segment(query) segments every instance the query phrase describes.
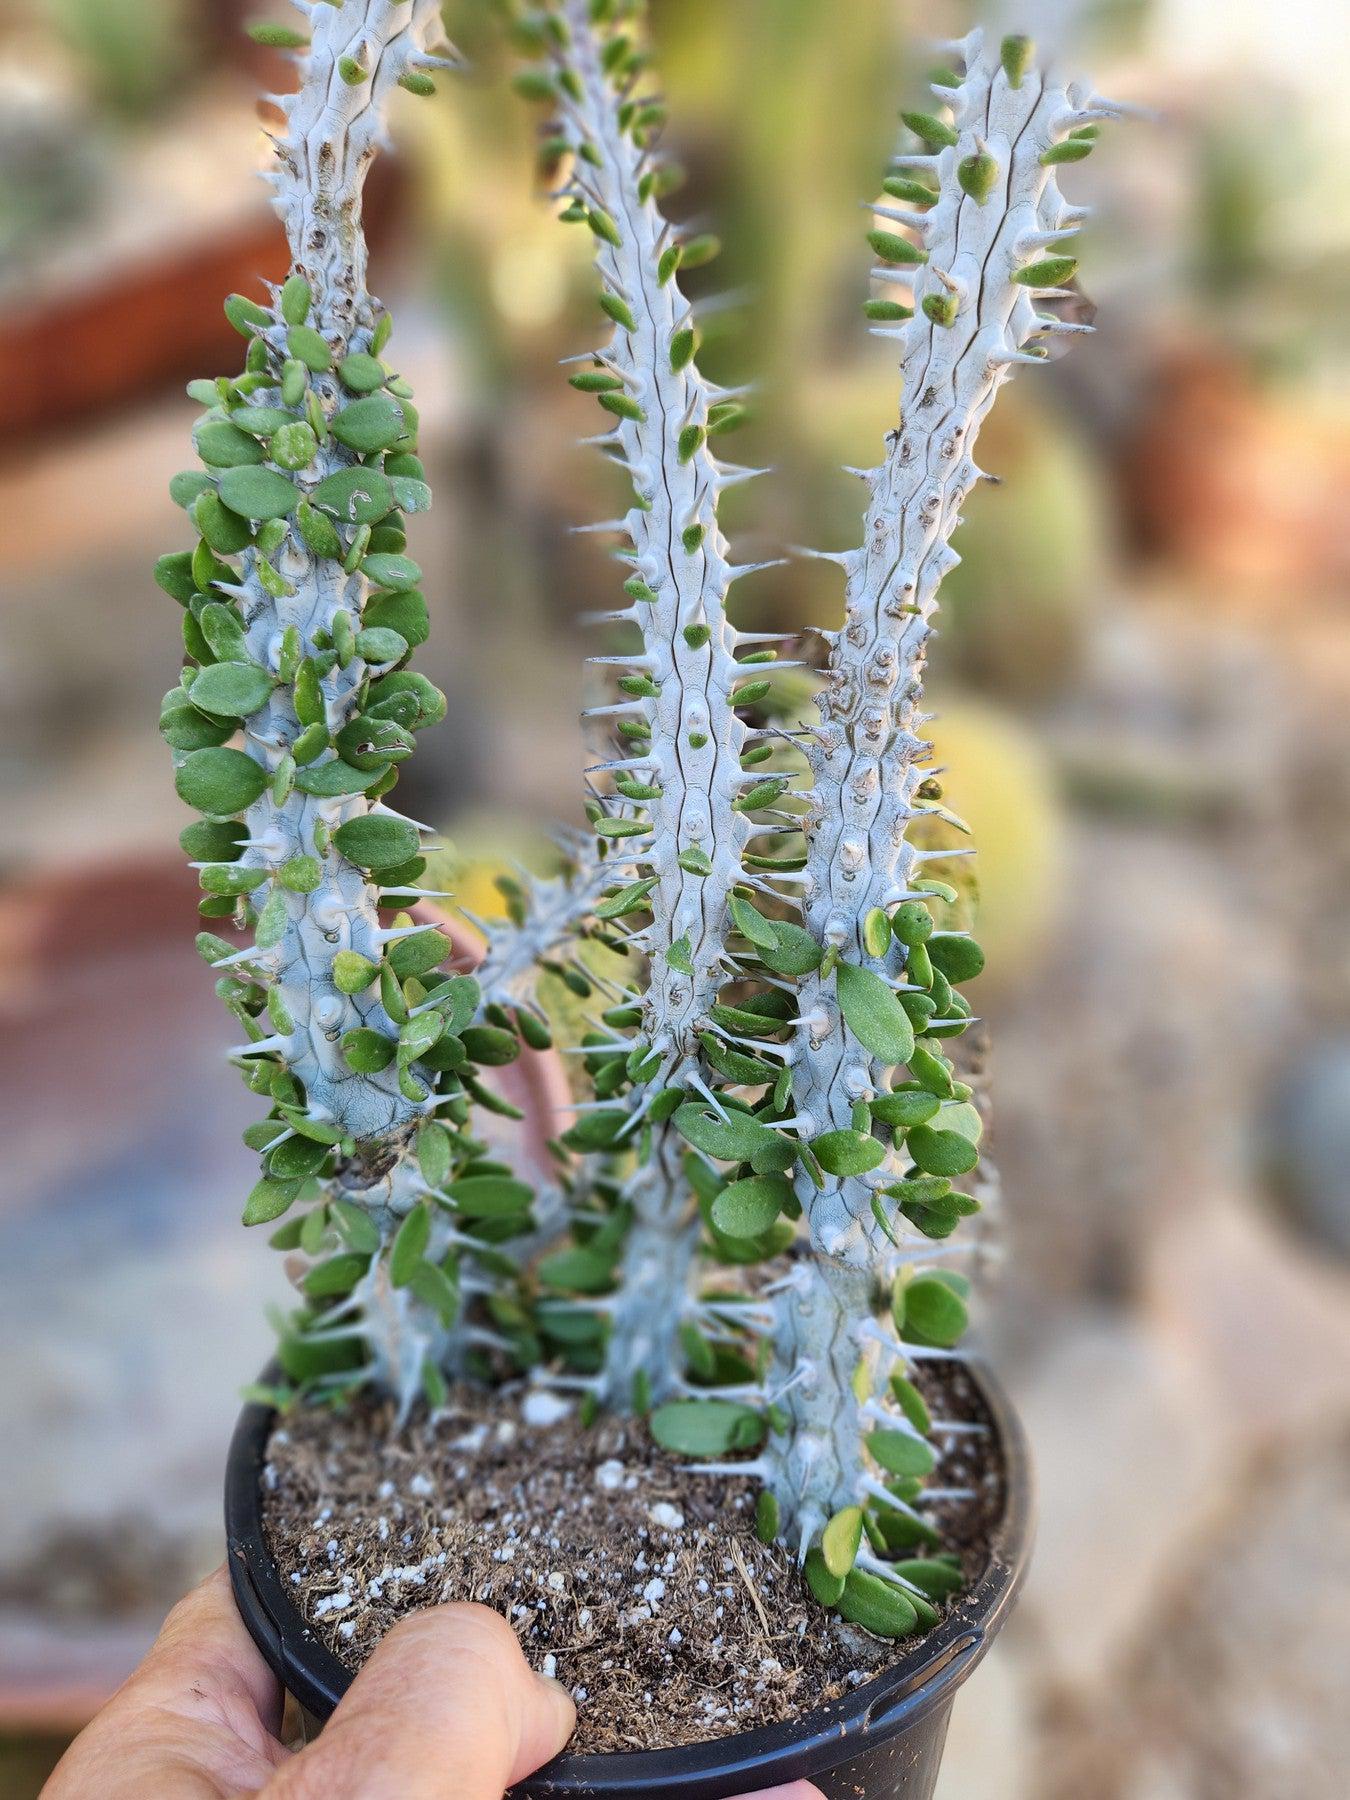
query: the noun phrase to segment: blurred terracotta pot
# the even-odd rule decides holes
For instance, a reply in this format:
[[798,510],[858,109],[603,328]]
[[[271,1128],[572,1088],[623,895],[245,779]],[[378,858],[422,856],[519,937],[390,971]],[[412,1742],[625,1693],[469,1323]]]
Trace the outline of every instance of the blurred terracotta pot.
[[1350,572],[1350,519],[1340,498],[1350,479],[1350,432],[1343,417],[1319,410],[1315,397],[1262,386],[1237,362],[1187,348],[1172,355],[1157,371],[1152,405],[1147,406],[1127,455],[1124,479],[1137,534],[1145,550],[1237,599],[1314,595],[1337,588]]

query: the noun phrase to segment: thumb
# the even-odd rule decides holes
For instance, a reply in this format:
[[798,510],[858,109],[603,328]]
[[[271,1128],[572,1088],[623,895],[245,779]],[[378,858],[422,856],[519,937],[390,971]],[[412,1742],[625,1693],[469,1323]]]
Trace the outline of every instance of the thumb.
[[441,1800],[500,1800],[505,1789],[561,1751],[575,1725],[575,1708],[564,1687],[535,1674],[526,1663],[515,1634],[504,1618],[482,1605],[454,1604],[427,1609],[402,1620],[388,1635],[355,1680],[317,1741],[286,1767],[266,1789],[268,1800]]
[[788,1785],[776,1787],[770,1790],[762,1790],[753,1794],[742,1796],[740,1800],[826,1800],[820,1790],[812,1784],[805,1781],[799,1781]]

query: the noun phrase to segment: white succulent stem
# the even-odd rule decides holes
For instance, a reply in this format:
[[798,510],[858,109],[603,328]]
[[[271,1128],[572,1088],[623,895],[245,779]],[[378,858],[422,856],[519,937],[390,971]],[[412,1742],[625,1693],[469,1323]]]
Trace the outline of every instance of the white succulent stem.
[[659,1404],[677,1390],[682,1357],[678,1332],[686,1315],[700,1232],[700,1220],[681,1166],[680,1143],[672,1131],[658,1133],[650,1156],[625,1184],[624,1198],[633,1209],[633,1222],[625,1240],[616,1291],[608,1308],[610,1335],[599,1394],[607,1404],[621,1411],[634,1405],[636,1385],[645,1380],[648,1398]]
[[[268,175],[275,189],[274,204],[284,224],[295,269],[309,280],[323,329],[345,344],[370,318],[370,298],[366,289],[367,249],[361,218],[361,198],[367,171],[378,149],[388,144],[385,120],[388,100],[402,78],[426,67],[426,47],[442,35],[439,0],[343,0],[340,5],[318,4],[310,8],[311,48],[302,61],[302,79],[297,93],[276,99],[286,118],[286,128],[275,140],[277,167]],[[363,80],[349,81],[345,76],[360,68],[368,71]]]
[[[774,1319],[770,1387],[782,1379],[777,1405],[787,1417],[786,1429],[772,1434],[760,1456],[766,1467],[765,1483],[778,1502],[782,1534],[802,1558],[829,1518],[845,1507],[858,1504],[864,1467],[862,1443],[868,1429],[867,1408],[876,1380],[878,1345],[860,1330],[875,1311],[878,1282],[871,1272],[830,1259],[807,1257],[796,1263],[773,1297]],[[859,1379],[859,1364],[864,1365],[866,1380]]]
[[[354,1327],[365,1348],[370,1386],[396,1400],[398,1425],[403,1425],[422,1389],[423,1371],[428,1362],[459,1375],[471,1328],[464,1320],[463,1309],[448,1328],[435,1310],[418,1299],[409,1286],[394,1287],[387,1257],[378,1254],[352,1294],[357,1306]],[[339,1197],[350,1199],[369,1213],[385,1241],[389,1243],[423,1189],[414,1163],[406,1157],[372,1185],[361,1189],[343,1183]],[[432,1255],[444,1254],[450,1229],[443,1213],[434,1217]]]
[[[914,314],[894,334],[901,344],[902,410],[881,464],[862,473],[869,489],[863,543],[842,558],[846,579],[844,628],[831,638],[818,730],[805,750],[813,772],[803,907],[806,926],[825,948],[903,988],[906,951],[895,939],[880,959],[866,950],[863,924],[874,908],[889,911],[912,890],[922,855],[906,836],[928,751],[921,708],[926,650],[943,577],[959,559],[949,545],[964,501],[981,475],[973,457],[979,430],[1004,381],[1046,328],[1017,272],[1073,218],[1042,156],[1060,136],[1079,95],[1032,68],[1014,85],[977,29],[964,42],[965,72],[959,88],[941,91],[958,140],[930,157],[901,159],[936,180],[937,199],[925,213],[898,218],[919,235],[924,261],[898,277],[913,286]],[[814,1376],[783,1401],[793,1423],[780,1452],[770,1452],[781,1517],[803,1546],[837,1506],[856,1503],[868,1472],[854,1379],[857,1343],[845,1321],[867,1318],[870,1275],[892,1264],[895,1254],[872,1211],[881,1170],[864,1177],[828,1177],[820,1190],[803,1174],[797,1184],[815,1258],[813,1271],[799,1270],[776,1300],[773,1379],[789,1374],[799,1356],[813,1356]],[[794,1062],[794,1095],[806,1138],[850,1127],[854,1103],[888,1089],[888,1070],[849,1031],[839,1010],[833,974],[802,982],[799,1014],[809,1022]],[[983,200],[965,189],[957,169],[977,153],[993,158],[996,173]],[[888,1319],[863,1340],[874,1357],[891,1329]],[[848,1345],[847,1354],[819,1355],[821,1341]],[[923,304],[956,301],[954,314]]]
[[[651,686],[643,694],[596,714],[641,722],[648,729],[608,766],[630,772],[656,791],[642,799],[651,832],[619,840],[637,872],[656,881],[647,901],[653,920],[641,937],[649,968],[642,1036],[659,1059],[659,1071],[636,1090],[632,1104],[642,1109],[651,1087],[696,1084],[702,1062],[698,1036],[730,970],[728,905],[752,826],[733,804],[743,790],[746,731],[732,700],[740,669],[725,605],[733,571],[717,514],[719,495],[739,475],[720,466],[707,445],[707,426],[715,396],[679,344],[694,322],[676,275],[660,266],[678,240],[642,183],[652,159],[618,117],[626,96],[602,62],[603,43],[584,0],[562,0],[568,46],[553,51],[561,126],[577,151],[566,191],[591,218],[604,293],[627,313],[593,361],[617,383],[627,404],[600,441],[627,468],[637,499],[622,523],[631,541],[630,605],[619,616],[639,627],[643,648],[628,666]],[[644,1371],[654,1399],[669,1391],[677,1373],[676,1328],[683,1313],[697,1234],[697,1219],[671,1126],[657,1125],[622,1196],[635,1215],[609,1335],[605,1387],[616,1404],[628,1404],[636,1372]],[[634,817],[634,801],[611,793],[599,798],[609,821]]]
[[[236,868],[267,871],[251,896],[262,944],[226,959],[267,988],[272,1035],[249,1022],[254,1039],[240,1054],[278,1056],[311,1120],[325,1122],[341,1139],[322,1200],[358,1206],[374,1228],[370,1269],[349,1295],[296,1327],[321,1342],[345,1334],[365,1340],[369,1377],[407,1413],[425,1365],[451,1355],[456,1334],[407,1287],[392,1287],[386,1249],[425,1185],[413,1155],[414,1131],[437,1107],[436,1078],[420,1064],[361,1072],[343,1054],[346,1035],[361,1028],[393,1041],[400,1035],[375,979],[355,994],[338,985],[336,959],[379,971],[388,949],[426,927],[381,926],[378,881],[334,842],[342,827],[369,815],[399,821],[393,808],[360,792],[330,799],[305,791],[308,772],[328,767],[351,778],[335,742],[368,702],[368,679],[384,669],[355,648],[372,586],[363,565],[369,531],[314,494],[322,482],[379,461],[360,452],[398,441],[398,424],[369,447],[330,427],[358,394],[384,389],[381,321],[367,286],[361,199],[367,169],[385,138],[387,102],[401,80],[420,77],[441,27],[437,0],[347,0],[309,9],[312,34],[297,93],[273,97],[284,118],[269,179],[291,252],[291,278],[268,314],[240,300],[250,345],[247,380],[222,388],[214,429],[239,432],[257,418],[254,440],[267,454],[240,457],[292,502],[237,514],[269,523],[238,551],[239,571],[214,570],[215,594],[236,604],[243,645],[221,659],[274,677],[271,696],[242,716],[242,748],[267,774],[267,786],[245,811],[246,838]],[[296,768],[297,739],[320,724],[328,735]],[[318,695],[298,714],[297,670],[313,674]],[[453,1228],[438,1212],[430,1251],[443,1255]],[[403,408],[404,440],[413,442],[415,413]],[[223,478],[213,465],[223,517],[229,520]],[[427,829],[405,820],[411,845]],[[318,1378],[335,1385],[346,1377],[336,1369]]]
[[522,920],[492,920],[483,926],[487,942],[483,957],[475,972],[485,1003],[510,1007],[533,1003],[542,964],[561,948],[573,942],[582,924],[591,916],[603,889],[615,879],[622,862],[598,861],[589,838],[568,872],[548,879],[532,879],[524,889],[527,910]]
[[[903,949],[895,943],[880,961],[867,955],[862,925],[872,908],[889,908],[910,889],[918,855],[906,835],[928,750],[920,709],[926,653],[942,579],[959,559],[949,545],[962,505],[981,474],[973,458],[979,430],[1019,352],[1042,331],[1030,290],[1013,278],[1028,263],[1027,239],[1059,228],[1069,210],[1042,155],[1055,141],[1076,94],[1033,69],[1013,88],[1000,65],[997,42],[986,46],[978,29],[965,40],[966,72],[960,87],[946,92],[959,142],[942,149],[931,164],[940,197],[923,218],[922,241],[927,260],[913,275],[915,315],[901,327],[902,412],[881,464],[865,473],[869,493],[863,544],[846,556],[845,626],[832,640],[816,738],[806,751],[814,775],[804,907],[807,926],[824,945],[890,979],[903,974]],[[800,1012],[822,1022],[805,1037],[795,1076],[798,1105],[819,1133],[848,1126],[852,1103],[885,1088],[884,1070],[847,1031],[839,1014],[832,979],[804,981]],[[869,1183],[846,1177],[818,1192],[804,1181],[799,1188],[814,1245],[827,1256],[866,1267],[885,1242],[872,1215]],[[982,204],[962,190],[957,165],[982,147],[998,165],[996,185]],[[953,322],[937,323],[921,309],[925,297],[947,293],[950,281],[960,298]]]
[[[285,226],[294,269],[311,284],[310,325],[338,352],[368,349],[376,319],[366,285],[366,250],[360,203],[366,172],[384,136],[384,113],[390,93],[441,28],[436,0],[347,0],[343,7],[315,7],[311,48],[303,62],[300,90],[281,101],[288,123],[276,141],[275,206]],[[289,925],[273,956],[274,985],[296,1029],[289,1062],[310,1100],[359,1142],[406,1134],[424,1109],[400,1094],[395,1073],[357,1074],[345,1064],[338,1045],[345,1032],[364,1025],[396,1038],[397,1029],[372,991],[353,998],[332,983],[332,959],[343,949],[380,961],[382,942],[373,886],[357,867],[331,851],[321,856],[322,881],[311,893],[284,892]],[[272,566],[291,592],[277,597],[263,586],[254,549],[244,549],[240,605],[252,660],[275,673],[287,627],[294,627],[306,654],[342,609],[359,622],[369,586],[366,578],[312,552],[292,527]],[[364,795],[319,800],[293,788],[279,805],[268,791],[247,811],[250,846],[240,863],[277,869],[293,856],[314,854],[316,825],[326,834],[372,808]],[[299,730],[289,685],[279,681],[270,704],[245,722],[245,749],[273,775]],[[328,723],[335,732],[350,715],[368,669],[356,655],[321,681]],[[356,459],[332,439],[295,479],[303,492]],[[335,374],[315,374],[310,385],[329,411],[344,398]],[[372,71],[364,82],[352,86],[339,76],[339,64],[354,57]],[[280,318],[262,334],[284,355],[287,328]],[[266,389],[259,398],[273,404],[279,395]],[[274,890],[271,881],[256,895],[259,901]]]
[[[333,959],[345,949],[380,962],[382,937],[374,889],[361,871],[334,851],[322,857],[322,881],[311,893],[292,893],[270,879],[254,896],[258,904],[275,892],[282,893],[289,923],[272,954],[270,980],[294,1026],[286,1059],[310,1100],[359,1144],[407,1134],[425,1109],[400,1094],[394,1069],[359,1075],[346,1064],[339,1045],[345,1032],[363,1025],[395,1039],[399,1033],[373,988],[355,996],[342,993],[333,982]],[[251,656],[265,667],[274,666],[282,629],[296,622],[306,649],[344,601],[358,619],[366,585],[360,575],[332,582],[333,564],[324,564],[290,539],[276,563],[294,589],[293,597],[274,600],[253,574],[254,552],[245,551],[247,600],[240,604]],[[249,848],[240,858],[241,865],[279,869],[292,857],[314,854],[316,826],[330,834],[345,822],[370,810],[364,795],[324,800],[293,789],[279,805],[269,789],[246,813],[250,836],[267,838],[268,853]],[[288,744],[299,732],[288,687],[279,684],[267,709],[244,723],[244,747],[274,775],[284,753],[277,743],[279,725]],[[365,674],[364,666],[356,657],[323,680],[330,713],[336,719]]]
[[[617,121],[621,97],[601,66],[599,43],[584,0],[568,0],[562,9],[573,39],[565,61],[578,79],[579,99],[564,93],[560,105],[567,127],[599,155],[575,161],[572,184],[585,205],[603,209],[618,230],[619,245],[597,238],[597,263],[606,291],[625,300],[636,328],[616,324],[602,357],[646,415],[642,421],[619,417],[607,438],[630,473],[638,500],[624,521],[633,546],[632,569],[655,597],[630,608],[643,640],[642,670],[661,691],[636,703],[651,732],[651,748],[637,759],[661,791],[646,804],[653,828],[652,844],[641,859],[659,882],[650,902],[654,918],[645,1036],[670,1058],[672,1078],[698,1061],[697,1034],[726,977],[727,901],[740,873],[750,823],[732,807],[740,791],[745,730],[730,701],[740,671],[725,610],[732,569],[716,512],[724,477],[706,442],[682,458],[681,433],[707,424],[711,396],[693,358],[678,372],[671,367],[671,344],[693,319],[676,274],[658,281],[660,254],[676,240],[654,199],[638,195],[649,159]],[[687,934],[692,975],[672,966],[662,952]],[[694,874],[679,865],[679,854],[700,849],[713,864],[710,876]],[[685,550],[684,532],[695,525],[704,528],[697,549]],[[707,643],[691,646],[684,633],[706,628]]]

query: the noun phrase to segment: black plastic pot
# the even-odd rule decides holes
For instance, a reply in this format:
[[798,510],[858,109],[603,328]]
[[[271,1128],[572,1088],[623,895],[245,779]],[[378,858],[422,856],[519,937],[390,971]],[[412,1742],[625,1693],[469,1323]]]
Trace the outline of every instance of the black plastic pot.
[[[803,1779],[813,1781],[830,1800],[928,1800],[934,1791],[953,1700],[1009,1615],[1029,1562],[1033,1511],[1030,1458],[1020,1422],[1004,1392],[982,1367],[968,1368],[992,1417],[1006,1468],[1007,1503],[985,1574],[923,1641],[877,1676],[842,1699],[787,1724],[672,1750],[607,1755],[563,1756],[512,1791],[515,1800],[592,1796],[623,1800],[722,1800]],[[260,1474],[274,1415],[256,1404],[243,1410],[230,1446],[226,1475],[225,1511],[231,1576],[241,1614],[254,1640],[280,1681],[314,1720],[326,1720],[353,1679],[296,1611],[265,1542],[261,1523]]]

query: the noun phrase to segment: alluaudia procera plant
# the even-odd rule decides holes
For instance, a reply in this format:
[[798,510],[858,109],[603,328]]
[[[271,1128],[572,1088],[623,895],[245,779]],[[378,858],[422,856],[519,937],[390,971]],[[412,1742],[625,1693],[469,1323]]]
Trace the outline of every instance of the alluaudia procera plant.
[[[408,387],[384,361],[391,321],[368,293],[360,194],[394,91],[432,92],[432,72],[454,60],[432,48],[441,34],[437,0],[347,0],[301,7],[313,33],[260,25],[258,41],[298,53],[299,91],[273,99],[283,118],[271,177],[293,267],[268,306],[235,294],[225,311],[249,345],[242,375],[190,384],[204,411],[193,436],[204,469],[175,477],[173,494],[200,533],[196,549],[161,558],[156,578],[182,605],[186,665],[161,714],[181,798],[204,816],[181,835],[206,893],[201,912],[253,932],[243,949],[208,931],[198,943],[246,1037],[234,1055],[250,1087],[271,1103],[269,1118],[245,1134],[264,1166],[243,1214],[248,1225],[286,1218],[272,1242],[298,1253],[304,1305],[283,1327],[281,1363],[297,1387],[339,1392],[369,1380],[406,1414],[419,1390],[436,1399],[482,1348],[509,1349],[515,1316],[510,1265],[491,1246],[527,1228],[530,1189],[487,1156],[469,1129],[471,1102],[504,1110],[477,1072],[518,1054],[517,1024],[531,1042],[547,1041],[535,1021],[484,998],[473,978],[440,973],[450,941],[399,908],[424,897],[423,829],[387,803],[416,732],[444,716],[445,698],[406,662],[429,628],[418,568],[405,553],[404,517],[430,505]],[[493,1327],[477,1321],[480,1295],[496,1313]]]
[[[927,1625],[960,1576],[941,1554],[924,1506],[962,1496],[925,1485],[943,1439],[974,1427],[931,1417],[910,1365],[951,1355],[966,1327],[968,1282],[951,1268],[953,1232],[979,1201],[954,1184],[975,1173],[982,1116],[943,1046],[972,1023],[960,986],[984,966],[978,944],[946,921],[957,891],[927,874],[910,825],[932,815],[961,826],[943,804],[920,711],[927,643],[962,504],[981,475],[973,456],[982,420],[1014,368],[1043,360],[1051,335],[1086,330],[1054,311],[1077,267],[1068,248],[1086,213],[1064,203],[1055,170],[1090,154],[1100,121],[1120,111],[1040,72],[1024,37],[987,47],[979,31],[945,48],[959,67],[935,75],[936,110],[902,115],[921,148],[897,155],[870,237],[884,293],[866,304],[875,329],[901,345],[902,408],[881,464],[859,473],[868,491],[862,545],[832,558],[846,571],[845,623],[828,641],[817,728],[781,758],[740,721],[766,684],[738,685],[740,635],[725,616],[730,569],[713,508],[729,478],[707,441],[735,403],[696,374],[696,324],[677,282],[690,252],[656,207],[673,180],[655,152],[664,109],[647,91],[633,0],[556,0],[514,15],[515,35],[534,60],[517,85],[551,109],[545,153],[561,167],[562,217],[592,231],[612,336],[571,379],[615,419],[601,442],[630,474],[635,504],[615,528],[629,538],[628,605],[604,620],[640,632],[640,648],[600,659],[621,666],[617,752],[594,773],[612,784],[593,809],[599,835],[623,840],[641,878],[612,889],[598,913],[631,921],[623,941],[647,962],[646,987],[620,996],[587,1048],[601,1101],[570,1141],[617,1156],[640,1129],[636,1166],[619,1182],[617,1215],[586,1228],[543,1278],[600,1297],[609,1340],[595,1391],[622,1402],[614,1371],[643,1374],[638,1398],[695,1390],[656,1409],[652,1429],[666,1447],[700,1457],[754,1449],[755,1459],[702,1466],[762,1478],[759,1528],[796,1546],[817,1596],[873,1630],[896,1637]],[[690,1291],[696,1244],[682,1191],[702,1202],[706,1258],[767,1269],[732,1291]],[[803,809],[792,786],[804,752],[811,782]],[[664,1361],[677,1327],[685,1374]]]
[[[598,621],[631,643],[597,657],[622,697],[589,715],[607,740],[590,777],[590,831],[562,881],[511,888],[508,925],[491,929],[480,978],[442,972],[449,940],[408,910],[427,898],[424,829],[387,803],[416,732],[444,714],[445,699],[407,664],[428,623],[403,519],[430,504],[408,388],[385,361],[390,321],[367,292],[360,190],[395,86],[426,94],[438,66],[436,0],[296,0],[313,33],[261,26],[259,40],[301,54],[272,173],[293,267],[267,305],[233,295],[225,310],[249,345],[240,377],[192,383],[202,464],[171,484],[201,541],[159,562],[158,581],[182,606],[186,665],[161,714],[181,797],[203,815],[181,838],[200,873],[203,914],[253,935],[242,947],[209,931],[198,942],[246,1039],[232,1055],[270,1115],[245,1135],[264,1163],[244,1214],[296,1255],[304,1304],[283,1324],[281,1360],[294,1389],[334,1395],[370,1382],[405,1418],[419,1390],[439,1405],[449,1378],[548,1362],[596,1403],[648,1411],[661,1444],[762,1483],[758,1527],[796,1547],[817,1597],[883,1636],[924,1628],[961,1576],[926,1515],[939,1444],[977,1426],[931,1416],[912,1365],[953,1354],[968,1319],[957,1227],[974,1210],[981,1114],[945,1045],[973,1021],[960,987],[984,962],[911,828],[945,809],[920,711],[927,644],[984,417],[1013,368],[1044,359],[1047,337],[1086,328],[1058,316],[1083,211],[1064,204],[1055,169],[1090,154],[1099,122],[1120,110],[1038,72],[1026,39],[961,39],[934,83],[937,111],[902,115],[922,148],[898,156],[870,237],[886,292],[866,304],[875,329],[901,345],[902,413],[867,484],[863,544],[844,554],[845,622],[828,643],[814,727],[766,724],[774,652],[727,617],[734,566],[717,518],[720,495],[749,474],[715,453],[741,406],[698,372],[698,328],[680,278],[715,249],[662,217],[677,175],[657,152],[665,111],[647,87],[640,0],[554,0],[508,13],[531,62],[519,86],[546,105],[563,217],[592,234],[609,334],[571,375],[609,417],[599,442],[633,484],[617,534],[626,601]],[[539,1259],[530,1190],[472,1134],[473,1107],[508,1112],[480,1072],[549,1041],[535,986],[541,967],[609,1003],[579,1046],[595,1091],[558,1150],[576,1152],[570,1244]]]

